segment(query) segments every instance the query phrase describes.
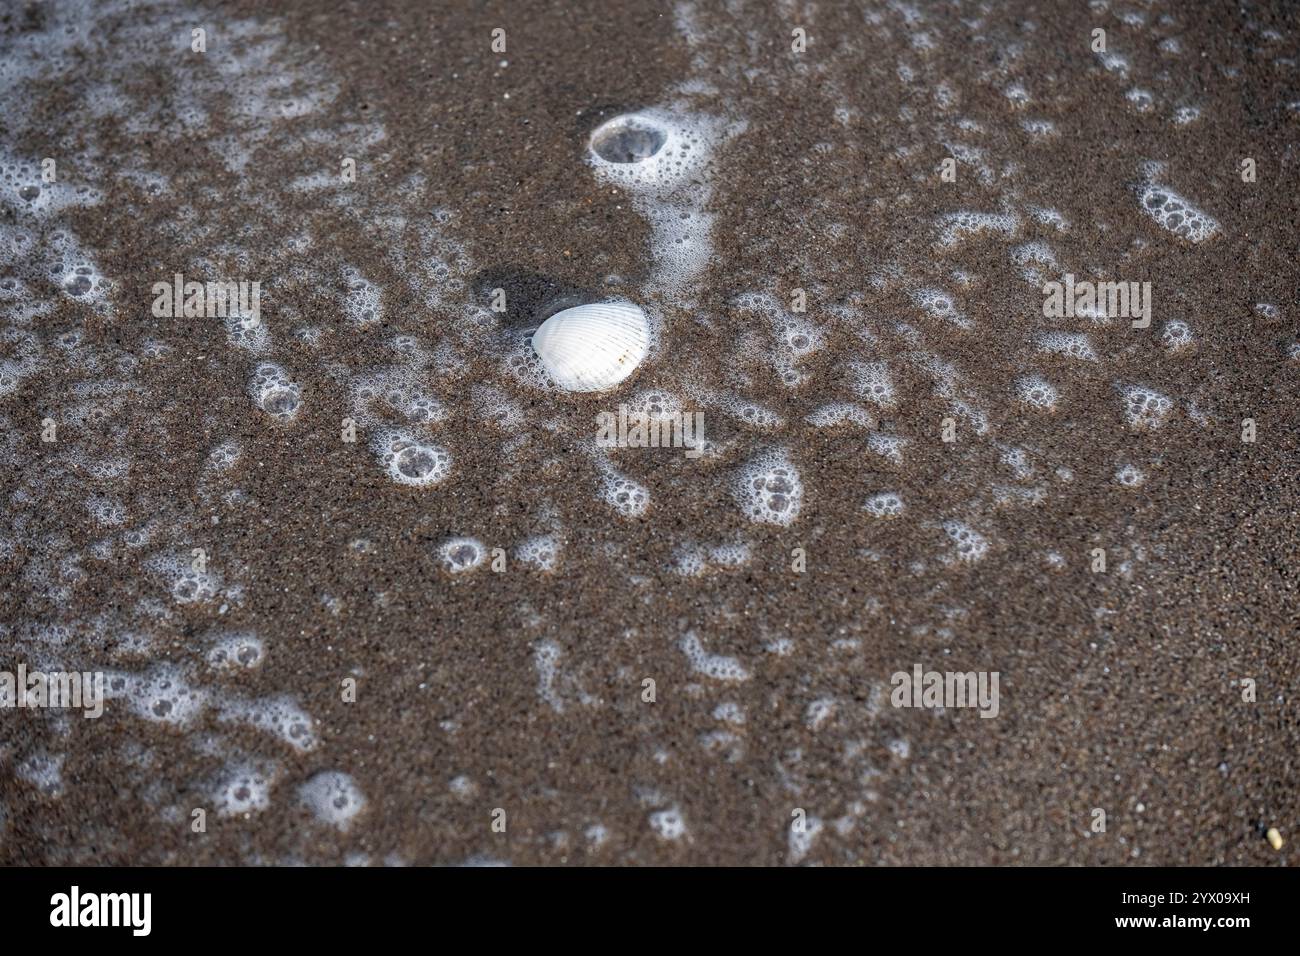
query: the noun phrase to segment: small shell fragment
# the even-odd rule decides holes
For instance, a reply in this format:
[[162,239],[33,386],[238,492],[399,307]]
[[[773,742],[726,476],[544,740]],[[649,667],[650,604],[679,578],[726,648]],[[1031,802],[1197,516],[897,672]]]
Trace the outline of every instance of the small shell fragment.
[[640,307],[625,301],[586,304],[562,310],[546,319],[532,336],[532,345],[550,377],[564,390],[579,392],[601,391],[614,387],[631,375],[649,351],[650,331],[646,315]]

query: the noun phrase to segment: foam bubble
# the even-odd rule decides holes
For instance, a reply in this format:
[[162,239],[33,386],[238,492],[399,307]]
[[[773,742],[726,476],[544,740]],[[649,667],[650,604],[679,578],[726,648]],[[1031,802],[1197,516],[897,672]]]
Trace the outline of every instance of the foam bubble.
[[404,433],[393,431],[380,432],[375,443],[379,458],[391,478],[400,484],[418,487],[426,487],[439,483],[449,475],[452,464],[452,456],[445,448],[429,443],[422,443]]
[[1074,333],[1059,331],[1040,333],[1038,337],[1039,349],[1045,352],[1060,354],[1076,359],[1088,361],[1096,361],[1098,357],[1093,347],[1090,337],[1085,333]]
[[298,792],[301,803],[314,814],[319,822],[347,831],[366,805],[366,799],[351,776],[339,771],[324,771],[315,775],[300,787]]
[[515,556],[517,560],[538,570],[548,572],[554,570],[557,565],[560,551],[559,538],[553,535],[539,535],[530,538],[518,545],[515,551]]
[[903,450],[910,440],[900,437],[877,432],[869,435],[867,439],[868,448],[875,453],[897,464],[903,464]]
[[804,490],[798,471],[784,449],[777,449],[758,456],[742,467],[733,486],[733,496],[744,511],[755,522],[789,526],[798,516],[801,508]]
[[1132,428],[1143,430],[1156,430],[1164,425],[1173,408],[1173,400],[1145,386],[1134,385],[1120,389],[1123,395],[1125,419]]
[[965,210],[942,215],[937,222],[938,238],[936,244],[940,249],[950,249],[972,237],[988,234],[999,235],[1009,238],[1015,236],[1019,229],[1020,224],[1019,217],[1011,212],[994,213]]
[[742,682],[750,679],[750,673],[736,658],[727,656],[708,653],[704,648],[698,636],[692,631],[684,635],[679,645],[686,656],[689,663],[694,670],[716,680],[727,682]]
[[1017,379],[1014,386],[1015,392],[1019,401],[1029,406],[1049,412],[1055,410],[1059,397],[1057,389],[1041,376],[1035,375],[1028,375]]
[[972,324],[970,320],[959,311],[952,296],[944,290],[934,287],[926,287],[913,292],[913,299],[916,304],[932,317],[946,321],[964,329],[970,328]]
[[263,363],[257,367],[249,385],[249,392],[257,406],[280,421],[287,421],[295,417],[299,410],[301,402],[299,385],[291,381],[282,366],[272,363]]
[[871,363],[851,362],[848,367],[854,390],[863,398],[885,407],[891,406],[894,402],[895,392],[887,364],[883,362]]
[[106,675],[105,699],[125,699],[131,711],[146,720],[182,727],[187,725],[207,706],[207,693],[202,689],[192,687],[178,667],[171,664],[159,664],[146,673],[111,673]]
[[677,807],[656,811],[649,814],[648,823],[652,831],[663,840],[676,841],[682,839],[688,832],[684,817]]
[[457,537],[448,540],[439,546],[437,553],[443,568],[451,573],[459,573],[472,570],[482,564],[488,552],[481,542],[471,537]]
[[1137,468],[1130,464],[1124,464],[1115,472],[1115,481],[1122,486],[1133,488],[1139,487],[1145,483],[1145,475]]
[[217,671],[233,671],[254,669],[262,663],[266,652],[262,642],[253,632],[221,634],[216,637],[206,655],[206,659],[210,668]]
[[820,406],[804,419],[815,427],[826,428],[850,424],[863,428],[870,429],[875,427],[875,419],[863,407],[847,402],[832,402]]
[[250,815],[267,809],[270,805],[270,793],[274,778],[274,772],[248,763],[238,763],[228,768],[213,789],[210,798],[218,817],[227,818]]
[[600,470],[599,496],[623,517],[638,517],[644,514],[650,503],[650,494],[649,489],[619,472],[606,459],[598,462]]
[[957,558],[965,563],[973,563],[982,559],[986,554],[989,548],[989,543],[987,538],[964,523],[956,520],[948,520],[943,522],[943,529],[954,544]]
[[1190,327],[1184,320],[1170,320],[1163,325],[1161,340],[1164,347],[1169,353],[1177,353],[1188,349],[1194,344],[1194,337]]
[[1150,217],[1165,229],[1194,243],[1199,243],[1211,238],[1218,233],[1220,227],[1217,221],[1172,190],[1154,183],[1148,182],[1139,185],[1137,191],[1140,206]]
[[899,516],[905,511],[901,496],[894,492],[881,492],[867,499],[863,507],[876,518],[891,518]]
[[298,751],[309,752],[316,748],[318,740],[314,727],[315,721],[288,695],[251,700],[234,699],[222,702],[217,716],[222,722],[245,723],[274,736]]

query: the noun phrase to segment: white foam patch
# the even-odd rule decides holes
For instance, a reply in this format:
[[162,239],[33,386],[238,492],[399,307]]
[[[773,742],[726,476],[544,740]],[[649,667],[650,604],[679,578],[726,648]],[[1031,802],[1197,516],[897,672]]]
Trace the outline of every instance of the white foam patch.
[[1139,185],[1137,191],[1139,204],[1146,213],[1163,228],[1193,243],[1200,243],[1213,237],[1221,230],[1218,221],[1169,188],[1148,182]]
[[238,762],[226,768],[211,792],[210,799],[217,815],[222,818],[248,816],[266,810],[271,804],[270,796],[276,773],[272,765],[255,765],[249,762]]
[[852,386],[858,395],[883,407],[893,406],[895,397],[895,389],[887,364],[883,362],[870,363],[850,362],[848,368]]
[[558,713],[563,712],[565,708],[564,700],[559,693],[556,685],[559,675],[558,663],[564,653],[554,641],[541,641],[537,646],[534,653],[534,664],[538,677],[538,693],[542,700]]
[[1125,487],[1134,488],[1139,487],[1145,483],[1145,476],[1142,471],[1130,464],[1125,464],[1118,468],[1115,474],[1115,482]]
[[436,549],[440,565],[447,571],[454,574],[474,570],[486,560],[487,550],[480,540],[470,537],[455,537],[444,542]]
[[44,795],[55,798],[61,797],[64,792],[63,769],[66,758],[63,754],[52,754],[41,749],[29,755],[14,767],[15,776],[34,787]]
[[558,537],[553,535],[539,535],[527,539],[516,547],[515,556],[521,563],[544,572],[551,572],[557,567],[561,548]]
[[257,367],[249,383],[249,393],[252,397],[255,405],[276,419],[283,421],[289,421],[296,416],[301,406],[300,388],[297,383],[293,382],[282,367],[274,363],[263,363]]
[[1075,333],[1055,331],[1039,334],[1037,341],[1041,351],[1064,355],[1071,358],[1087,361],[1096,361],[1098,357],[1095,351],[1090,338],[1086,333]]
[[797,469],[784,449],[774,449],[755,458],[741,468],[732,487],[733,496],[744,512],[755,522],[788,526],[797,518],[802,506],[804,487]]
[[897,464],[903,464],[903,449],[910,443],[908,439],[876,432],[869,435],[867,439],[868,448],[873,452]]
[[343,280],[346,287],[342,302],[345,313],[353,325],[363,328],[379,322],[383,317],[381,290],[367,279],[359,270],[351,266],[345,266],[343,270]]
[[784,425],[784,419],[776,412],[760,404],[738,396],[713,393],[710,397],[710,404],[717,407],[731,418],[758,429],[766,431],[778,429]]
[[124,700],[133,714],[150,721],[181,727],[189,725],[207,706],[209,696],[204,689],[192,687],[178,666],[163,663],[144,673],[111,672],[105,674],[105,699],[110,700]]
[[598,178],[627,189],[638,212],[649,221],[652,233],[653,285],[683,305],[691,299],[687,291],[712,257],[711,231],[715,217],[707,211],[716,149],[728,138],[743,131],[744,123],[729,123],[717,117],[690,112],[677,103],[670,109],[646,109],[612,118],[593,130],[586,156]]
[[1017,379],[1014,385],[1014,391],[1017,397],[1018,401],[1033,408],[1048,412],[1055,411],[1059,398],[1059,394],[1057,389],[1043,377],[1038,375],[1027,375]]
[[1125,419],[1131,428],[1142,430],[1155,430],[1161,428],[1166,422],[1173,409],[1173,400],[1152,389],[1138,385],[1121,387]]
[[1170,320],[1163,325],[1161,336],[1161,343],[1168,353],[1175,354],[1188,350],[1193,346],[1195,339],[1190,326],[1184,320]]
[[830,428],[847,425],[868,429],[875,428],[875,419],[867,410],[858,405],[847,402],[833,402],[819,406],[804,419],[816,428]]
[[261,664],[265,656],[265,649],[262,640],[251,632],[243,632],[219,635],[214,639],[205,657],[209,668],[218,672],[232,672],[255,669]]
[[660,838],[667,841],[677,841],[688,835],[688,829],[683,815],[677,807],[652,812],[647,819],[651,830]]
[[935,287],[925,287],[914,292],[912,297],[914,302],[931,317],[945,321],[964,329],[969,329],[973,323],[958,308],[952,295],[942,289]]
[[204,603],[212,601],[221,590],[222,584],[220,577],[211,569],[197,570],[193,561],[188,562],[172,555],[161,554],[153,556],[144,562],[145,569],[164,579],[174,600],[180,604]]
[[351,776],[339,771],[324,771],[315,775],[300,787],[298,792],[300,801],[320,822],[343,831],[349,830],[356,818],[364,810],[367,800]]
[[417,440],[408,433],[392,430],[384,430],[375,437],[374,446],[380,462],[394,481],[400,484],[416,487],[426,487],[435,485],[443,480],[450,474],[453,460],[450,452],[442,446]]
[[679,645],[690,665],[695,671],[716,680],[727,682],[741,682],[749,680],[751,676],[749,672],[736,658],[707,652],[695,632],[691,631],[684,635]]
[[315,721],[288,695],[250,700],[231,699],[221,702],[218,711],[218,719],[227,723],[243,723],[276,737],[296,750],[306,752],[314,750],[319,743],[315,728]]
[[948,520],[943,522],[943,529],[954,544],[957,559],[966,563],[974,563],[980,560],[987,554],[989,547],[988,538],[964,523],[956,520]]
[[1155,99],[1153,93],[1147,89],[1134,87],[1126,92],[1125,97],[1131,108],[1140,113],[1148,113],[1153,111],[1155,107]]
[[608,505],[624,517],[631,518],[638,517],[644,514],[650,503],[650,493],[649,489],[618,471],[606,458],[597,457],[597,463],[599,470],[599,497]]
[[938,237],[936,243],[939,248],[947,250],[955,247],[972,237],[992,235],[1010,238],[1016,235],[1020,226],[1019,217],[1012,212],[1003,212],[997,213],[965,210],[942,215],[937,222]]
[[873,516],[879,518],[893,518],[902,515],[905,509],[901,494],[894,492],[882,492],[868,498],[864,504],[864,509]]

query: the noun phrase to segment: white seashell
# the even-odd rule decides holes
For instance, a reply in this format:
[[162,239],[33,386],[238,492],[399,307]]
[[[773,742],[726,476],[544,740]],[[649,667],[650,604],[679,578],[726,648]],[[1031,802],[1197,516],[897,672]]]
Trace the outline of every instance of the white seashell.
[[647,355],[650,341],[649,323],[643,310],[629,301],[586,304],[566,309],[551,316],[537,329],[532,338],[532,345],[551,378],[565,391],[588,392],[609,389],[626,379]]

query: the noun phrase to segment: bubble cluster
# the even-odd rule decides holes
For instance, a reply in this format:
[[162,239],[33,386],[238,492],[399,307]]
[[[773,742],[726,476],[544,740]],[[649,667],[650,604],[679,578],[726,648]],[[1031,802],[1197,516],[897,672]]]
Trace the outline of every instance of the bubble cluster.
[[894,492],[882,492],[869,497],[864,504],[864,509],[873,516],[879,518],[891,518],[899,516],[905,511],[901,496]]
[[471,537],[455,537],[444,542],[436,549],[441,566],[450,573],[460,573],[472,570],[482,564],[488,552],[481,542]]
[[744,512],[755,522],[789,526],[798,516],[802,505],[804,490],[798,471],[784,449],[778,449],[758,456],[742,467],[733,486],[733,495]]
[[257,367],[249,385],[249,392],[257,406],[278,420],[287,421],[295,417],[299,410],[301,403],[299,386],[291,380],[283,368],[275,363],[263,363]]
[[133,713],[149,721],[179,726],[187,725],[204,710],[208,702],[208,695],[204,690],[192,686],[177,666],[169,664],[159,664],[146,673],[106,673],[105,696],[109,699],[124,699]]
[[1184,320],[1170,320],[1164,324],[1161,336],[1161,341],[1165,349],[1172,354],[1187,350],[1193,345],[1194,339],[1190,326]]
[[1140,207],[1163,228],[1193,243],[1199,243],[1216,236],[1220,227],[1216,220],[1181,196],[1168,188],[1151,183],[1144,183],[1137,188]]
[[427,487],[441,482],[451,472],[452,460],[451,453],[441,446],[417,441],[401,433],[387,432],[379,435],[376,442],[379,458],[391,478],[399,484],[417,487]]
[[544,572],[552,571],[557,567],[560,550],[560,545],[558,537],[554,535],[540,535],[529,538],[515,548],[515,558],[524,564]]
[[594,129],[589,145],[588,160],[598,177],[631,191],[635,208],[651,223],[654,284],[664,294],[684,304],[691,299],[691,281],[707,266],[712,254],[711,233],[715,216],[706,210],[711,188],[713,156],[721,142],[744,129],[744,123],[729,123],[712,116],[690,112],[676,104],[673,109],[647,109],[614,117]]
[[1133,429],[1154,430],[1164,425],[1173,408],[1173,403],[1171,399],[1149,388],[1135,385],[1122,389],[1125,419]]
[[1137,468],[1130,464],[1124,464],[1115,472],[1115,481],[1119,484],[1125,487],[1134,488],[1139,487],[1145,483],[1145,475]]
[[661,839],[669,841],[676,841],[682,839],[687,833],[687,827],[684,817],[679,809],[674,807],[653,812],[649,814],[648,823],[651,830]]
[[932,317],[949,322],[961,328],[970,328],[972,324],[970,320],[959,311],[952,296],[943,290],[935,287],[926,287],[914,292],[913,298],[917,305]]
[[691,630],[684,635],[679,645],[691,667],[697,672],[716,680],[727,682],[741,682],[750,679],[750,673],[735,657],[708,653],[704,648],[698,635]]
[[1038,339],[1039,349],[1045,352],[1060,354],[1072,358],[1087,361],[1096,361],[1098,357],[1093,347],[1090,337],[1085,333],[1075,333],[1054,331],[1039,334]]
[[903,437],[876,432],[869,435],[867,439],[868,448],[873,452],[899,465],[903,464],[903,449],[909,444],[909,440]]
[[1007,238],[1014,237],[1018,232],[1020,225],[1019,217],[1011,212],[996,213],[971,211],[966,210],[942,215],[937,222],[938,238],[936,244],[940,249],[952,249],[972,237],[988,234],[999,235]]
[[1014,391],[1019,401],[1034,408],[1046,411],[1052,411],[1056,408],[1059,396],[1057,389],[1041,376],[1035,375],[1019,377],[1014,384]]
[[871,363],[851,362],[848,368],[854,390],[863,398],[885,407],[893,405],[895,392],[893,383],[886,363],[882,362]]
[[206,655],[206,659],[210,668],[216,671],[233,671],[254,669],[260,665],[265,655],[265,651],[262,641],[254,633],[230,633],[216,636]]
[[263,811],[270,806],[270,793],[274,778],[273,772],[256,767],[248,763],[241,763],[227,769],[220,781],[213,788],[210,799],[217,816],[224,818],[243,816]]
[[320,822],[346,832],[366,805],[366,799],[351,776],[339,771],[321,771],[300,786],[298,793],[300,801]]
[[277,738],[297,751],[306,752],[314,750],[319,742],[315,729],[315,720],[301,708],[291,696],[280,695],[261,699],[247,700],[233,698],[220,702],[218,717],[220,721],[228,723],[244,723]]
[[987,538],[964,523],[956,520],[945,520],[942,525],[945,532],[953,542],[958,560],[968,563],[973,563],[982,559],[986,554],[989,548],[989,543]]
[[815,427],[824,428],[835,427],[849,424],[863,428],[870,429],[875,427],[875,419],[867,410],[855,404],[847,402],[833,402],[819,406],[804,419]]
[[600,462],[599,494],[601,498],[618,513],[624,517],[633,518],[644,514],[650,504],[650,494],[649,489],[618,471],[608,462]]

